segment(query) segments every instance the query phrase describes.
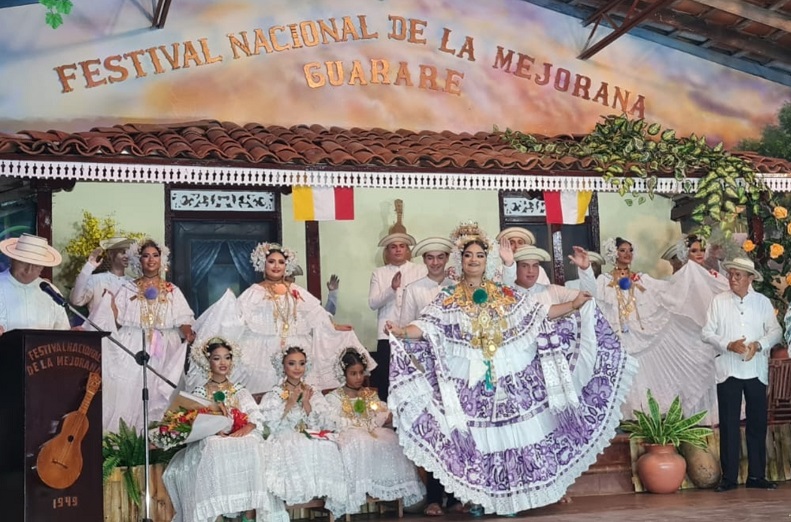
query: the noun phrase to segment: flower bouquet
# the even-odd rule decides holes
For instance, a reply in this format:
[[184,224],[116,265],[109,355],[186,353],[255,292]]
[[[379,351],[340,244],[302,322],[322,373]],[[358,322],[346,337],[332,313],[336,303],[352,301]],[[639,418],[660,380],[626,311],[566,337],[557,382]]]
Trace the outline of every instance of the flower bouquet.
[[198,441],[215,434],[226,431],[234,424],[233,420],[219,412],[210,408],[191,409],[179,408],[175,410],[168,410],[164,415],[161,421],[149,430],[151,440],[154,445],[162,449],[168,449],[179,445]]

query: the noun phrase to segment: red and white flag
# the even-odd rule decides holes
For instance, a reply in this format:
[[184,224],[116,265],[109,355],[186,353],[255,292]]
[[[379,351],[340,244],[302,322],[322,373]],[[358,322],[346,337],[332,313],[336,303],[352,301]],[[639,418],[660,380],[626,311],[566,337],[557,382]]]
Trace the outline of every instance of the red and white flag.
[[546,219],[548,224],[579,224],[584,222],[592,196],[592,191],[544,191],[544,200],[546,208]]
[[352,187],[320,187],[294,186],[292,190],[294,211],[294,220],[299,221],[317,221],[354,220],[354,192]]

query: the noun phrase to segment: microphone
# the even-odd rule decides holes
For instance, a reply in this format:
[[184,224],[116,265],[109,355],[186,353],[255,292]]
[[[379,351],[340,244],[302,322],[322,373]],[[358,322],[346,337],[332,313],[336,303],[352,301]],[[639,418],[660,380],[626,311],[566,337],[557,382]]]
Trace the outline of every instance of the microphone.
[[39,288],[53,299],[58,305],[62,306],[66,306],[66,300],[50,283],[46,281],[42,281],[39,286]]

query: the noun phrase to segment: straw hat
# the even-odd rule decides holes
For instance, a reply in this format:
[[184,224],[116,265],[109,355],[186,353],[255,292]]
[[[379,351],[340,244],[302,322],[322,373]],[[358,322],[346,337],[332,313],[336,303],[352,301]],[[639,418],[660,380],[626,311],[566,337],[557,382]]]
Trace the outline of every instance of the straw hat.
[[52,267],[59,265],[62,260],[61,254],[55,249],[49,246],[46,238],[28,234],[23,234],[18,238],[12,238],[4,240],[0,243],[0,251],[9,258],[39,266]]
[[525,245],[534,245],[536,241],[534,234],[528,230],[521,227],[510,227],[500,231],[496,237],[496,241],[499,241],[503,239],[519,238],[523,239]]
[[114,237],[106,239],[100,241],[99,245],[102,249],[106,251],[116,249],[127,249],[134,241],[130,239],[123,237]]
[[679,253],[678,249],[679,245],[677,241],[669,246],[664,250],[660,256],[661,259],[669,261],[673,259],[679,257]]
[[518,248],[514,253],[514,259],[516,262],[533,260],[543,262],[547,262],[551,261],[551,257],[547,251],[532,245],[526,245]]
[[597,252],[591,251],[587,251],[587,254],[590,262],[599,264],[599,266],[602,266],[606,264],[606,262],[603,256]]
[[429,252],[439,252],[450,253],[455,245],[448,238],[438,237],[430,237],[422,240],[413,249],[412,254],[415,258],[420,257]]
[[401,242],[406,243],[409,247],[415,246],[416,242],[415,238],[407,233],[402,233],[398,232],[396,233],[392,233],[387,235],[380,240],[378,244],[379,247],[386,247],[390,244],[397,242]]
[[748,258],[738,257],[730,261],[723,262],[722,265],[726,270],[733,269],[749,273],[754,276],[756,282],[763,282],[763,276],[755,268],[754,262]]

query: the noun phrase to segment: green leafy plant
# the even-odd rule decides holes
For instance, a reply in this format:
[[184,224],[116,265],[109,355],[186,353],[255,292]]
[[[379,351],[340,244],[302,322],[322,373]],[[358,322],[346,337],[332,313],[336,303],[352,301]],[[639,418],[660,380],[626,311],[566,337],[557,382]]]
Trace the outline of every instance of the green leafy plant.
[[[533,136],[509,129],[504,132],[503,138],[516,149],[522,152],[540,153],[555,158],[570,157],[593,160],[593,170],[600,173],[603,179],[614,187],[630,207],[635,200],[640,204],[654,197],[659,176],[671,176],[679,182],[683,191],[694,194],[698,202],[691,217],[700,224],[696,233],[705,237],[711,234],[713,223],[733,222],[748,205],[755,210],[768,189],[755,171],[753,164],[746,158],[730,155],[720,143],[713,147],[708,144],[705,137],[699,137],[694,134],[687,137],[678,137],[673,129],[664,129],[657,123],[650,124],[641,119],[632,120],[623,115],[607,115],[591,132],[580,139],[565,137],[553,138]],[[635,180],[644,180],[644,186],[637,185]],[[699,179],[696,188],[693,178]]]
[[56,29],[63,24],[63,16],[70,14],[74,4],[69,0],[39,0],[40,4],[47,8],[45,19],[46,24],[50,26],[51,28]]
[[712,434],[712,429],[698,426],[699,422],[706,416],[706,411],[700,412],[688,417],[684,417],[681,405],[680,397],[676,396],[666,414],[660,412],[659,404],[653,396],[650,390],[647,391],[648,407],[648,412],[634,410],[635,420],[622,423],[621,427],[625,432],[630,433],[630,438],[639,439],[649,444],[667,445],[671,444],[676,447],[685,442],[700,448],[706,448],[706,437]]
[[[104,435],[102,444],[103,462],[102,473],[105,482],[113,472],[115,468],[123,468],[123,478],[128,496],[137,506],[141,505],[142,496],[140,487],[134,475],[132,468],[145,465],[145,437],[133,427],[128,426],[122,418],[119,422],[119,429],[117,433],[108,432]],[[151,449],[149,455],[149,464],[165,464],[184,446],[179,446],[168,450]]]

